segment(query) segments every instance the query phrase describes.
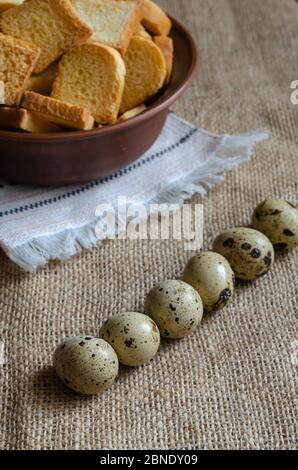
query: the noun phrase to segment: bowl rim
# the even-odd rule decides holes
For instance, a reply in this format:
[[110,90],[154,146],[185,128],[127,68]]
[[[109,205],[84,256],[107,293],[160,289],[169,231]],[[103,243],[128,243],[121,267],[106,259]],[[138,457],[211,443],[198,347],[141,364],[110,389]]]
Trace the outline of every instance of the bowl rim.
[[141,123],[151,117],[165,109],[170,107],[184,92],[194,77],[198,62],[198,49],[191,33],[184,25],[170,15],[169,16],[172,21],[174,27],[181,31],[188,41],[191,48],[192,63],[187,73],[182,81],[177,84],[177,85],[166,99],[161,98],[155,102],[152,103],[146,111],[126,121],[100,128],[96,128],[88,131],[68,131],[56,133],[22,133],[15,131],[8,131],[0,130],[0,139],[5,138],[10,140],[43,142],[50,141],[70,141],[98,136],[102,135],[106,135],[120,131],[130,127],[137,123]]

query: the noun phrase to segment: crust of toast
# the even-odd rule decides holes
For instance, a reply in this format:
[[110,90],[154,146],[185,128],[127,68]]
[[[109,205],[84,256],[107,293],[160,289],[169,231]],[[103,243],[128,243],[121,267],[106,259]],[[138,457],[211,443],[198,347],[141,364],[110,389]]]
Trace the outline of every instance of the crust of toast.
[[130,110],[121,115],[118,119],[118,122],[123,122],[136,116],[142,113],[147,109],[145,105],[143,104]]
[[22,1],[24,0],[8,0],[10,1],[4,0],[0,0],[0,13],[7,10],[8,9],[19,5],[24,2]]
[[[72,3],[77,12],[81,17],[93,30],[91,41],[107,45],[116,49],[123,55],[126,51],[132,37],[136,32],[140,24],[143,17],[143,0],[83,0],[72,0]],[[123,4],[126,8],[128,4],[131,8],[130,14],[125,19],[125,23],[121,23],[115,26],[124,12],[120,11]],[[116,29],[118,38],[111,39],[110,33]]]
[[30,76],[39,58],[40,50],[37,46],[31,44],[0,33],[0,61],[1,65],[0,74],[0,80],[4,81],[5,89],[5,105],[14,106],[19,104],[23,93],[26,88]]
[[96,43],[88,43],[77,48],[64,55],[59,64],[57,76],[53,86],[52,97],[59,100],[79,105],[89,109],[98,124],[111,124],[116,123],[124,89],[126,70],[124,62],[120,54],[117,50],[105,45]]
[[[40,73],[48,67],[51,63],[57,59],[68,50],[85,42],[89,39],[92,34],[92,30],[85,24],[77,14],[70,1],[71,0],[27,0],[22,4],[14,8],[7,10],[0,15],[0,29],[4,33],[35,44],[40,47],[41,51],[39,59],[34,70],[35,73]],[[32,16],[35,22],[30,22]],[[30,29],[34,24],[35,30]]]
[[124,35],[123,36],[121,43],[117,45],[116,49],[118,49],[123,56],[128,49],[131,39],[138,29],[139,26],[143,18],[143,0],[139,0],[136,8],[128,24]]
[[44,133],[57,132],[61,132],[64,130],[62,128],[34,113],[33,113],[21,108],[1,107],[0,110],[0,128],[5,129],[16,129],[28,132],[35,133]]
[[48,97],[32,92],[25,92],[21,104],[22,107],[28,110],[36,113],[51,121],[64,127],[77,130],[91,130],[94,126],[94,120],[90,113],[87,109]]
[[154,39],[155,44],[159,47],[164,56],[167,72],[167,76],[164,84],[168,84],[170,80],[173,68],[174,52],[174,46],[172,38],[164,36],[155,36]]
[[126,80],[120,111],[121,114],[143,103],[148,99],[155,95],[163,86],[167,74],[165,62],[163,54],[153,41],[138,36],[134,36],[131,41],[129,48],[124,58],[127,70]]
[[143,7],[143,20],[142,22],[146,29],[153,35],[163,36],[167,36],[170,32],[172,26],[172,22],[166,14],[157,4],[150,0],[144,0]]

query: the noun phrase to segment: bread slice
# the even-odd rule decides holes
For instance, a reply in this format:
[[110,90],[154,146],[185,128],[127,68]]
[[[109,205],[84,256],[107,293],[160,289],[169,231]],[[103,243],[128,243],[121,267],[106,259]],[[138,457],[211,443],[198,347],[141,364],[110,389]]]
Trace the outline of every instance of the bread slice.
[[12,106],[18,105],[22,96],[23,92],[26,88],[30,76],[38,59],[41,50],[37,47],[28,43],[0,33],[0,80],[4,82],[5,88],[5,104]]
[[165,84],[169,83],[171,76],[173,67],[174,53],[174,46],[172,38],[165,36],[155,36],[154,39],[155,44],[159,47],[161,51],[164,56],[167,72],[167,76],[165,82]]
[[0,105],[4,105],[5,103],[5,86],[3,81],[1,79],[0,82]]
[[61,132],[64,130],[62,128],[50,122],[34,113],[28,112],[27,110],[20,108],[0,107],[0,129],[15,129],[33,133],[42,133],[57,132]]
[[52,97],[60,100],[78,105],[89,109],[97,122],[101,124],[107,124],[116,123],[124,87],[126,70],[124,62],[120,54],[117,50],[101,44],[95,43],[89,43],[81,46],[65,54],[59,63],[57,76],[53,86]]
[[23,0],[9,0],[11,1],[5,0],[0,0],[0,13],[8,9],[19,5],[23,3]]
[[42,95],[32,92],[25,92],[21,104],[22,107],[30,111],[34,112],[50,121],[51,121],[64,127],[76,130],[91,130],[94,126],[94,120],[89,110],[83,108],[78,106],[56,100],[50,97],[46,97]]
[[167,74],[165,62],[163,55],[160,50],[152,40],[142,38],[138,36],[134,36],[131,41],[129,48],[124,58],[126,66],[127,72],[122,101],[120,108],[121,114],[143,103],[148,99],[156,94],[163,85]]
[[53,84],[57,73],[58,65],[58,61],[54,61],[46,70],[39,74],[32,74],[30,78],[27,86],[27,90],[42,94],[48,96],[51,94]]
[[41,53],[38,61],[34,69],[35,73],[39,73],[46,69],[49,65],[69,49],[85,42],[90,38],[92,31],[80,18],[71,4],[70,0],[27,0],[21,5],[3,12],[0,16],[0,29],[4,33],[33,43],[40,47]]
[[119,50],[122,54],[126,51],[132,36],[134,35],[142,19],[143,12],[142,9],[142,2],[138,0],[72,0],[72,3],[82,20],[93,29],[92,41],[107,45]]
[[123,122],[132,118],[142,113],[147,109],[145,105],[143,104],[130,110],[123,114],[118,118],[118,122]]
[[151,35],[147,32],[143,25],[140,23],[136,32],[135,35],[138,36],[142,37],[146,39],[152,39]]
[[172,27],[172,23],[168,16],[165,13],[157,4],[150,0],[144,0],[143,9],[143,24],[148,31],[153,35],[166,36],[168,35]]

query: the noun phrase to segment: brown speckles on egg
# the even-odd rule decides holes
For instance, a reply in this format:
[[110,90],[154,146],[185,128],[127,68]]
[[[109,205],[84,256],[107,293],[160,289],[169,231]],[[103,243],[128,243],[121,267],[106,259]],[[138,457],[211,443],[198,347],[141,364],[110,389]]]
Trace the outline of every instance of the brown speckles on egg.
[[153,288],[152,288],[146,299],[145,306],[145,310],[158,326],[163,336],[170,339],[178,339],[183,337],[190,333],[189,328],[189,321],[190,317],[194,317],[193,331],[198,325],[202,319],[203,309],[202,302],[200,297],[193,287],[185,282],[176,280],[168,280]]
[[[229,262],[237,278],[248,281],[254,280],[258,278],[260,271],[264,271],[264,259],[269,251],[273,252],[273,247],[269,239],[262,232],[246,227],[242,227],[232,230],[227,230],[217,237],[214,243],[213,249],[225,257]],[[227,239],[233,233],[234,247],[223,247],[221,242]],[[267,265],[268,268],[274,263],[274,256],[272,254],[270,266]],[[269,265],[267,258],[266,261]]]
[[126,339],[124,342],[125,346],[128,348],[136,348],[135,341],[135,339],[133,338],[128,338],[130,339]]
[[[298,247],[298,210],[286,201],[281,199],[268,199],[260,206],[254,212],[252,219],[252,224],[254,228],[265,234],[276,248],[277,251],[282,251],[286,249],[292,249]],[[258,219],[256,216],[256,211],[261,215]]]
[[244,243],[241,245],[241,249],[245,251],[250,251],[252,247],[249,243]]
[[[67,340],[63,343],[68,347],[61,349],[61,346],[56,349],[54,356],[54,366],[57,374],[66,385],[74,391],[84,395],[91,395],[99,393],[107,388],[105,381],[108,377],[116,378],[119,366],[118,359],[115,352],[108,343],[101,339],[97,339],[93,337],[88,337],[78,336]],[[85,337],[85,341],[81,340]]]
[[234,240],[233,238],[229,238],[223,241],[223,246],[226,247],[232,248],[234,245]]
[[260,258],[262,254],[260,249],[256,248],[254,248],[251,252],[251,256],[255,259],[256,259]]
[[[195,257],[191,258],[185,269],[182,279],[192,285],[200,295],[206,312],[211,312],[214,308],[215,303],[220,308],[224,307],[223,303],[219,306],[218,300],[222,291],[228,288],[232,295],[234,291],[234,283],[235,277],[232,269],[226,258],[221,254],[214,252],[203,252],[199,259]],[[233,239],[233,247],[236,242],[234,238],[234,233],[229,233],[228,235],[220,239],[219,244],[224,251],[234,249],[229,247],[222,248],[224,242],[227,240]],[[231,245],[230,243],[225,245]]]
[[276,216],[281,214],[281,211],[277,209],[275,210],[274,211],[270,213],[270,212],[266,215],[269,215]]
[[232,296],[232,291],[228,288],[226,288],[220,293],[218,301],[214,304],[214,309],[216,310],[220,308],[225,305],[229,301]]
[[283,232],[284,234],[285,235],[289,237],[294,237],[295,235],[291,230],[286,228]]
[[160,334],[156,324],[146,315],[136,312],[127,312],[110,318],[99,332],[104,338],[107,328],[110,332],[110,338],[106,339],[112,345],[116,352],[121,363],[130,366],[136,366],[144,364],[152,359],[158,350],[160,339]]
[[266,266],[270,267],[272,262],[272,261],[271,257],[265,256],[264,258],[264,262]]

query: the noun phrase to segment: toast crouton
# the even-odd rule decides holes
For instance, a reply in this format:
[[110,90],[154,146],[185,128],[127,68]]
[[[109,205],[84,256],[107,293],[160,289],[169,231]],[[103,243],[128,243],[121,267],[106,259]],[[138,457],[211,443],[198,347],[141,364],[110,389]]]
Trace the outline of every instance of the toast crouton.
[[111,124],[116,122],[123,93],[126,71],[123,59],[118,51],[102,44],[94,43],[89,43],[76,48],[64,55],[59,64],[57,76],[53,86],[52,97],[60,100],[78,105],[89,109],[97,122],[101,124]]
[[92,41],[104,44],[119,50],[123,55],[126,51],[132,36],[134,35],[142,19],[143,14],[142,3],[138,0],[72,0],[72,4],[83,21],[93,30]]
[[94,126],[94,120],[89,110],[83,108],[78,106],[56,100],[50,97],[46,97],[33,92],[25,92],[21,104],[21,106],[29,111],[34,112],[48,120],[65,127],[76,130],[91,130]]
[[0,129],[13,129],[20,130],[32,133],[41,133],[58,132],[62,132],[63,129],[41,117],[34,113],[28,112],[27,110],[20,108],[0,107]]
[[121,115],[118,119],[118,122],[123,122],[132,118],[142,113],[146,110],[146,106],[145,105],[141,105],[139,106],[134,108]]
[[143,103],[148,99],[156,94],[163,85],[167,74],[164,57],[160,50],[153,41],[138,36],[134,36],[131,41],[129,48],[124,58],[127,71],[122,101],[120,108],[121,114]]
[[42,94],[48,96],[51,94],[52,88],[56,75],[58,67],[58,61],[54,61],[46,70],[39,74],[32,74],[30,78],[27,86],[27,90]]
[[3,12],[0,16],[0,30],[4,33],[19,38],[37,45],[41,50],[40,56],[34,70],[35,73],[40,73],[44,70],[54,61],[69,49],[85,42],[90,38],[92,31],[80,18],[71,4],[70,0],[27,0],[21,5]]
[[171,20],[169,18],[165,13],[157,4],[150,0],[144,0],[143,7],[143,20],[142,22],[146,29],[153,35],[163,36],[167,36],[171,30],[172,24]]
[[155,36],[154,39],[155,44],[159,47],[164,56],[167,72],[167,76],[165,82],[165,84],[169,83],[171,76],[173,67],[174,53],[174,47],[172,38],[164,36]]
[[41,50],[36,46],[0,33],[0,80],[4,82],[5,90],[5,104],[11,106],[18,105],[24,91],[25,90],[30,76],[38,59]]

